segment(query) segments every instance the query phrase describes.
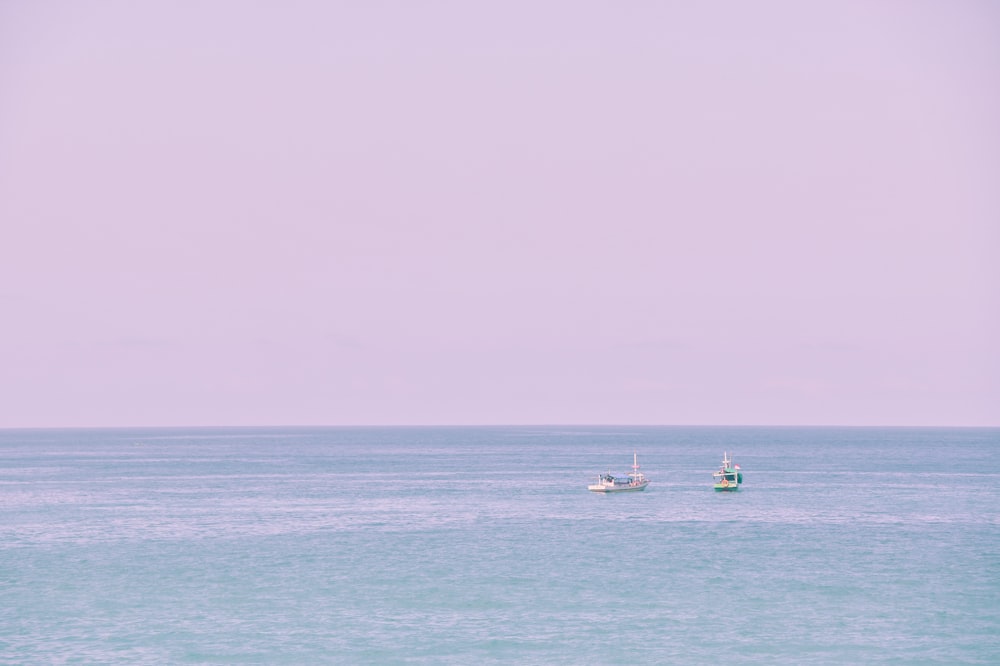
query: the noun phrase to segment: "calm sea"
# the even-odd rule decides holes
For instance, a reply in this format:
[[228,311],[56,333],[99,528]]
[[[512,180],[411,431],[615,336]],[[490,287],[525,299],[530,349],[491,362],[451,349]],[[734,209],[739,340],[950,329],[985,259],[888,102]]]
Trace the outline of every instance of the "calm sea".
[[[575,427],[355,428],[0,430],[0,663],[245,663],[812,664],[998,664],[1000,654],[1000,429]],[[652,483],[645,492],[604,496],[585,490],[601,471],[628,472],[634,450]],[[715,494],[711,477],[726,450],[743,469],[745,484],[740,493]]]

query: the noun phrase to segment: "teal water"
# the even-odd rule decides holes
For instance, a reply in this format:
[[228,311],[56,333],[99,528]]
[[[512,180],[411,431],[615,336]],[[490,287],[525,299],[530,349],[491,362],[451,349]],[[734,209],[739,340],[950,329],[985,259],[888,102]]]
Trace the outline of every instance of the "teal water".
[[[830,664],[997,664],[1000,656],[1000,429],[497,427],[469,428],[0,430],[0,663],[469,663]],[[600,471],[628,472],[633,449],[652,483],[645,493],[591,494],[584,488]],[[746,483],[739,493],[713,493],[711,476],[726,449],[743,468]]]

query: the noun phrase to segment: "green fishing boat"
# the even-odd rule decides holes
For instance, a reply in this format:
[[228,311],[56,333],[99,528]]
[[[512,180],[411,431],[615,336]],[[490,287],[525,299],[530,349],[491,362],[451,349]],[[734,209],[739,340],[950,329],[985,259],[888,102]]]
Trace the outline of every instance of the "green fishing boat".
[[717,491],[737,491],[742,483],[743,479],[742,473],[739,465],[733,463],[729,457],[726,451],[720,469],[713,474],[715,481],[714,489]]

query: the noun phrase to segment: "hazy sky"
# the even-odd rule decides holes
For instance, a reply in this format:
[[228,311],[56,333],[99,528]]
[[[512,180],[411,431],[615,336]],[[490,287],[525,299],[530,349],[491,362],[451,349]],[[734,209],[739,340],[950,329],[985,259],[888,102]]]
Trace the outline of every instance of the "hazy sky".
[[0,427],[101,425],[468,424],[518,423],[1000,425],[1000,3],[985,1],[473,2],[5,1],[0,12]]

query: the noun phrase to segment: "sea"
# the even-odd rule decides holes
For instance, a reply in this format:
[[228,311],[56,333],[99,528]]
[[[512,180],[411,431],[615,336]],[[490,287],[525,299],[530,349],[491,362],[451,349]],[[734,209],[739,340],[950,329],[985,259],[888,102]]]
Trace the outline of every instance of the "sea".
[[[0,663],[23,664],[1000,664],[1000,428],[654,427],[525,426],[509,427],[63,429],[0,430]],[[601,472],[628,473],[635,453],[651,483],[644,492],[599,494],[586,491]],[[726,451],[741,467],[745,481],[738,493],[714,493],[712,476]]]

